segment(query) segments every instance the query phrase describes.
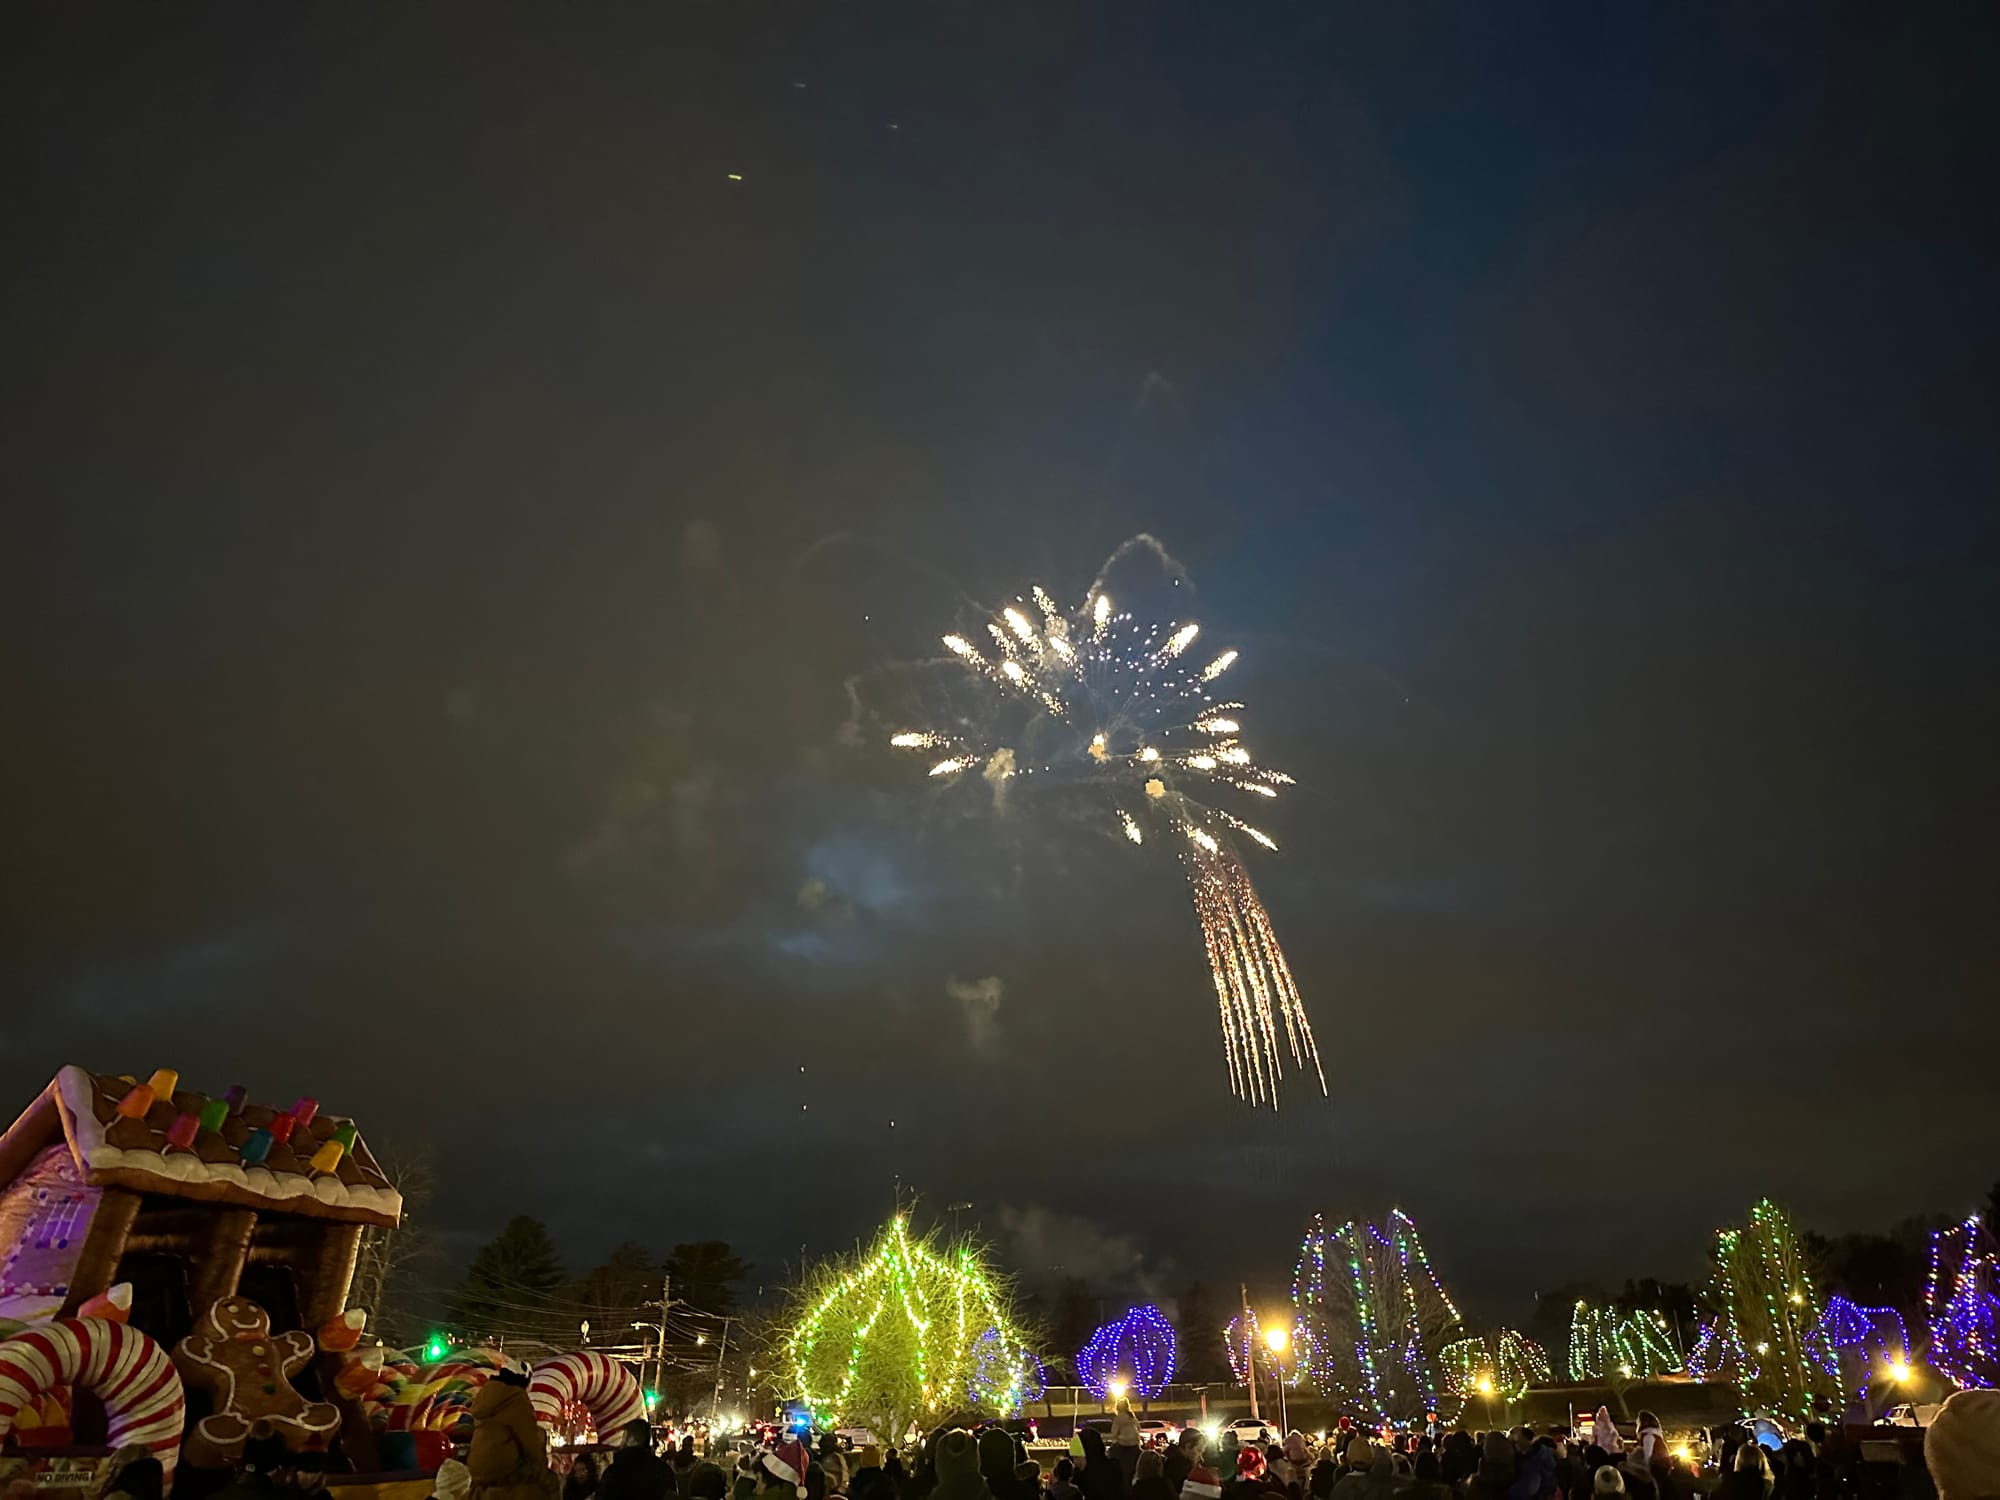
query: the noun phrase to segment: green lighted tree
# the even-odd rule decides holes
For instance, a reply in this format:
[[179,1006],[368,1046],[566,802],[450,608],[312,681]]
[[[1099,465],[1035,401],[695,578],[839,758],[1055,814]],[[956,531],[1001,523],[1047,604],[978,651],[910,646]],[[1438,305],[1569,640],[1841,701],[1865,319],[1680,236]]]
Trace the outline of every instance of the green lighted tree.
[[1718,1230],[1714,1267],[1707,1296],[1715,1319],[1703,1329],[1705,1371],[1736,1382],[1751,1408],[1800,1417],[1839,1409],[1845,1400],[1838,1362],[1822,1330],[1822,1311],[1801,1238],[1788,1216],[1767,1199],[1753,1207],[1748,1224]]
[[864,1426],[889,1443],[899,1441],[908,1428],[969,1407],[1004,1414],[1041,1395],[1038,1366],[1010,1315],[1007,1289],[971,1243],[940,1248],[934,1236],[913,1236],[901,1215],[886,1225],[867,1252],[819,1263],[791,1293],[782,1339],[785,1394],[803,1402],[823,1426]]

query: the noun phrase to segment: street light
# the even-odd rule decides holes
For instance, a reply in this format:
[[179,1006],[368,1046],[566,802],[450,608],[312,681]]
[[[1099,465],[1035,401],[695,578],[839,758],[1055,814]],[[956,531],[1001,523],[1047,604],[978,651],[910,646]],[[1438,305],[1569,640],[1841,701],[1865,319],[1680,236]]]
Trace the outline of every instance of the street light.
[[1269,1352],[1280,1399],[1280,1428],[1289,1431],[1285,1382],[1281,1361],[1291,1342],[1289,1329],[1279,1322],[1267,1326],[1264,1331],[1264,1341]]
[[1906,1359],[1898,1359],[1891,1362],[1887,1372],[1891,1380],[1899,1384],[1906,1383],[1912,1378],[1912,1368]]

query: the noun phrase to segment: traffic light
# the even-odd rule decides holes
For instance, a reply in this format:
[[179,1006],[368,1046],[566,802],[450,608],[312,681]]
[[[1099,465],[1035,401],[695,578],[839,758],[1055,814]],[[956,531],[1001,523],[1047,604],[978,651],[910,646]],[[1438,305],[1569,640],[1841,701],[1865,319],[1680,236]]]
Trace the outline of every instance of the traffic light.
[[436,1363],[444,1359],[449,1352],[449,1342],[442,1332],[433,1331],[426,1344],[424,1354],[427,1363]]
[[659,1396],[657,1391],[649,1389],[644,1392],[646,1408],[649,1415],[655,1410],[659,1402]]

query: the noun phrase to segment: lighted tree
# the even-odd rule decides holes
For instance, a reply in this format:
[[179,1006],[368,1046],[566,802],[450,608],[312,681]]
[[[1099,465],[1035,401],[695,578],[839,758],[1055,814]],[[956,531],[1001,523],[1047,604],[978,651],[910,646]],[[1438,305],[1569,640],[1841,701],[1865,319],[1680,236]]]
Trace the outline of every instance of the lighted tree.
[[782,1341],[789,1396],[802,1401],[820,1426],[864,1426],[889,1441],[897,1441],[909,1427],[970,1408],[1000,1414],[1018,1410],[1039,1385],[1039,1369],[1009,1311],[1009,1290],[970,1242],[943,1248],[934,1236],[914,1236],[900,1215],[887,1224],[866,1253],[821,1262],[792,1291]]
[[1823,1315],[1799,1235],[1787,1215],[1767,1199],[1753,1207],[1748,1224],[1718,1230],[1714,1267],[1707,1296],[1714,1318],[1703,1329],[1697,1357],[1690,1356],[1689,1367],[1702,1378],[1734,1381],[1750,1408],[1786,1415],[1816,1415],[1840,1408],[1845,1398],[1837,1357],[1826,1333]]
[[1931,1261],[1926,1293],[1926,1310],[1931,1338],[1931,1362],[1961,1387],[1990,1387],[2000,1384],[2000,1255],[1978,1213],[1959,1224],[1932,1235]]
[[1156,1398],[1172,1380],[1177,1356],[1177,1339],[1174,1330],[1156,1306],[1150,1304],[1130,1308],[1124,1316],[1097,1329],[1079,1353],[1076,1364],[1080,1380],[1102,1400],[1116,1384],[1148,1400]]
[[1305,1376],[1321,1393],[1340,1399],[1380,1422],[1406,1421],[1435,1409],[1441,1387],[1436,1360],[1444,1347],[1461,1337],[1462,1318],[1431,1267],[1412,1219],[1396,1208],[1381,1225],[1352,1220],[1329,1232],[1316,1214],[1304,1241],[1294,1280],[1296,1358]]
[[1675,1346],[1667,1314],[1654,1308],[1636,1308],[1628,1312],[1615,1307],[1594,1307],[1578,1299],[1572,1313],[1567,1363],[1571,1379],[1578,1382],[1597,1380],[1645,1380],[1685,1371],[1685,1360]]
[[1537,1342],[1513,1328],[1501,1327],[1485,1334],[1456,1340],[1441,1348],[1437,1362],[1443,1385],[1443,1394],[1462,1407],[1477,1398],[1510,1404],[1520,1399],[1532,1384],[1546,1383],[1553,1377],[1548,1355]]

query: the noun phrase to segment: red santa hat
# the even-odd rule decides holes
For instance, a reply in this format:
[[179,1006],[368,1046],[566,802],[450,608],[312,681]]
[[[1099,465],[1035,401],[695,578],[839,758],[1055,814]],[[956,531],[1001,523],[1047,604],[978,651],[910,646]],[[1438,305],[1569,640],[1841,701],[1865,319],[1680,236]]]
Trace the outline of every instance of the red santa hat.
[[1239,1478],[1261,1478],[1265,1470],[1266,1462],[1264,1453],[1253,1444],[1246,1444],[1239,1449],[1237,1460],[1237,1469]]
[[1181,1495],[1184,1500],[1219,1500],[1221,1489],[1216,1475],[1208,1466],[1197,1464],[1191,1468],[1182,1486]]
[[799,1500],[805,1500],[807,1493],[804,1478],[810,1459],[803,1444],[796,1439],[789,1439],[762,1454],[761,1462],[767,1470],[794,1486]]

